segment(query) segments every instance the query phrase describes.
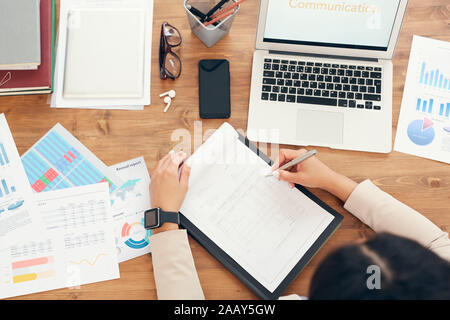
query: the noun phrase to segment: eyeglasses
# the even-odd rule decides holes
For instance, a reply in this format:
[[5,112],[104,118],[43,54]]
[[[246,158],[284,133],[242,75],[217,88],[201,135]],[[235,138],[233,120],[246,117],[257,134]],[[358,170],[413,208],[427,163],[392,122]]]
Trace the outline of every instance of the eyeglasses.
[[165,79],[170,78],[174,80],[180,76],[182,68],[181,63],[181,59],[171,49],[181,45],[182,40],[180,32],[177,29],[166,22],[164,22],[161,28],[160,49],[159,53],[160,73],[160,78]]

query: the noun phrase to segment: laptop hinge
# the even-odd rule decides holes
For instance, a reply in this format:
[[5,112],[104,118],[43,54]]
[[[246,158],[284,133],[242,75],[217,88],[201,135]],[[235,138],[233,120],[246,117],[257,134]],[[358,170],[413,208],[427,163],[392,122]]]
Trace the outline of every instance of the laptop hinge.
[[376,58],[353,57],[345,56],[332,55],[314,54],[301,53],[293,52],[278,51],[274,50],[270,50],[269,52],[270,54],[285,55],[292,55],[297,56],[312,57],[323,58],[332,59],[353,60],[364,61],[377,62],[380,61]]

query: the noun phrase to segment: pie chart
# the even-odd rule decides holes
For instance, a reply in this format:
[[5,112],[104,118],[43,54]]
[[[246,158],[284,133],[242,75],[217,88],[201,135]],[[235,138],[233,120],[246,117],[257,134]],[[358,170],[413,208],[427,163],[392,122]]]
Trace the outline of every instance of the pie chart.
[[425,146],[431,144],[435,137],[435,131],[433,127],[433,122],[426,118],[422,120],[415,120],[409,124],[407,131],[408,136],[413,143],[420,146]]
[[129,247],[133,249],[142,249],[148,246],[149,242],[148,238],[152,234],[151,230],[146,230],[144,227],[144,221],[136,222],[129,224],[130,223],[125,223],[122,228],[122,237],[126,238],[125,244]]

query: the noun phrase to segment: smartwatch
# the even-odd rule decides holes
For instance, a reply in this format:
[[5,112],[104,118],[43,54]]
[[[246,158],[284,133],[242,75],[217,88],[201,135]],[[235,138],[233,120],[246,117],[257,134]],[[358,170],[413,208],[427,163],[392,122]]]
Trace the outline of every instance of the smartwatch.
[[168,212],[164,211],[160,208],[154,208],[149,210],[145,211],[144,216],[144,225],[145,229],[153,229],[161,227],[164,223],[168,222],[178,224],[179,226],[180,222],[179,213],[177,212]]

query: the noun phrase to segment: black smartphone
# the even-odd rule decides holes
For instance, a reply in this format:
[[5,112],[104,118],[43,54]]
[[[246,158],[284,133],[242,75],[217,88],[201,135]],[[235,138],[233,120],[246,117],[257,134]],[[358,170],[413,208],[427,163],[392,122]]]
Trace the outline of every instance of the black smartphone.
[[229,118],[231,113],[230,98],[230,81],[229,62],[224,59],[213,59],[211,60],[200,60],[199,65],[199,107],[200,117],[206,119],[218,119]]

